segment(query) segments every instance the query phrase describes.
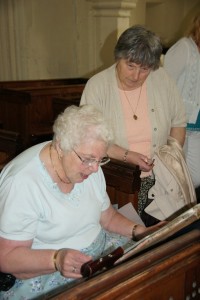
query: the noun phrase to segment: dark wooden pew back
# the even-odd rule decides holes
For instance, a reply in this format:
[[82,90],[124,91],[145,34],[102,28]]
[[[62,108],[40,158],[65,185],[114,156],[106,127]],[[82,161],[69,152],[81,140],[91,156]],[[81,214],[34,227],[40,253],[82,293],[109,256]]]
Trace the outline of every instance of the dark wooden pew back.
[[103,166],[102,167],[106,181],[107,191],[112,203],[113,204],[117,204],[119,208],[130,202],[131,202],[137,211],[138,205],[138,194],[140,187],[140,173],[139,167],[112,159],[109,163]]
[[84,84],[86,83],[88,79],[87,78],[83,78],[79,77],[81,78],[65,78],[51,79],[47,79],[29,80],[9,81],[0,81],[0,88],[6,88],[13,89],[17,88],[19,89],[24,88],[37,87],[52,86],[65,85],[80,84]]
[[[52,132],[52,126],[55,116],[53,112],[52,99],[58,97],[66,97],[70,98],[70,96],[75,97],[80,99],[82,92],[84,88],[84,84],[75,84],[73,85],[66,85],[37,87],[27,88],[4,89],[0,89],[0,118],[3,129],[14,131],[18,131],[23,139],[24,144],[24,148],[28,147],[33,144],[33,139],[34,137],[45,136],[49,137]],[[36,140],[34,143],[38,141]]]
[[20,153],[22,149],[21,138],[19,133],[6,130],[0,129],[0,172],[6,164],[18,154]]
[[70,94],[70,95],[60,98],[62,97],[57,97],[52,99],[52,107],[53,111],[54,119],[62,112],[69,106],[74,105],[79,106],[80,102],[81,95],[76,95]]

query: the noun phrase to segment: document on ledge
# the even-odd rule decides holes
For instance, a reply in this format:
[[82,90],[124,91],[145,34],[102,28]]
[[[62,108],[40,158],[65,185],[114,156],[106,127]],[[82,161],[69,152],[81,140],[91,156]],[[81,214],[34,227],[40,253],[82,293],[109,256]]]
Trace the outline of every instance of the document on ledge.
[[196,205],[190,208],[175,218],[171,221],[170,221],[162,227],[150,233],[146,236],[135,242],[134,244],[129,242],[123,246],[117,248],[113,251],[106,255],[101,257],[94,261],[92,260],[83,264],[81,268],[81,274],[85,277],[89,277],[95,273],[100,271],[106,268],[109,268],[118,264],[126,260],[136,254],[152,246],[157,244],[162,241],[166,240],[167,238],[171,237],[182,229],[196,221],[200,219],[200,204],[196,204]]
[[136,211],[131,202],[128,203],[122,207],[118,209],[119,212],[126,217],[132,221],[138,224],[145,226],[142,220]]
[[196,221],[200,219],[200,203],[193,206],[182,213],[169,222],[159,229],[151,233],[135,243],[130,251],[126,251],[124,255],[120,258],[114,263],[116,264],[126,259],[139,252],[168,238],[182,229]]

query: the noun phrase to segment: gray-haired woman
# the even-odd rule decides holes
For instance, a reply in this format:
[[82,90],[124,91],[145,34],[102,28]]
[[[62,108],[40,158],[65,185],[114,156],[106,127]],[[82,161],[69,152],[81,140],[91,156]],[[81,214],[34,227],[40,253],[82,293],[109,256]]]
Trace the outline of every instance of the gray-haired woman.
[[132,231],[136,235],[148,231],[144,226],[138,225],[119,214],[112,206],[106,192],[105,180],[100,166],[110,161],[107,155],[108,148],[113,139],[113,134],[100,112],[90,105],[79,107],[71,106],[59,115],[53,127],[54,131],[53,141],[43,143],[30,148],[11,161],[3,170],[0,176],[0,272],[13,274],[17,279],[13,287],[5,292],[0,292],[0,299],[32,299],[40,296],[44,297],[50,291],[61,285],[65,285],[76,279],[81,278],[80,269],[83,263],[100,256],[106,249],[112,245],[116,247],[126,242],[132,238]]
[[152,172],[153,165],[152,160],[155,150],[160,146],[167,144],[167,137],[171,136],[177,139],[183,147],[185,136],[186,117],[183,103],[175,84],[160,65],[160,58],[162,51],[162,46],[159,37],[141,25],[136,25],[125,30],[119,38],[114,50],[115,64],[103,71],[93,76],[87,83],[82,95],[81,104],[91,103],[95,105],[111,123],[115,131],[115,138],[114,143],[109,149],[108,153],[110,157],[127,162],[139,165],[141,170],[141,186],[138,198],[138,212],[141,214],[147,201],[148,191],[154,183]]

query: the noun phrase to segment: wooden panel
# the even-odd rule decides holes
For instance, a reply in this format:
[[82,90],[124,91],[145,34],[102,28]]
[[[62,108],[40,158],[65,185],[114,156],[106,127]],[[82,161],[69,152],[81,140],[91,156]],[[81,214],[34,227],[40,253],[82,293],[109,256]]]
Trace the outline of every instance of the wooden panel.
[[137,211],[138,197],[138,192],[140,188],[140,171],[138,166],[133,165],[116,160],[112,159],[109,163],[103,166],[102,167],[105,176],[108,194],[111,200],[112,204],[117,204],[119,208],[127,203],[131,202]]
[[58,115],[59,114],[65,110],[68,106],[74,105],[79,106],[81,97],[81,95],[79,95],[69,94],[63,98],[57,97],[52,99],[52,104],[54,119],[55,120]]
[[18,131],[21,135],[24,141],[24,147],[26,148],[33,144],[32,138],[35,137],[36,139],[35,144],[37,141],[37,137],[41,136],[45,136],[49,137],[52,132],[52,127],[54,119],[54,115],[52,107],[52,99],[56,97],[67,97],[70,95],[72,95],[80,98],[84,88],[84,84],[76,84],[72,85],[48,86],[41,87],[13,89],[0,89],[0,118],[3,128],[9,130]]
[[68,300],[81,300],[85,299],[112,300],[119,300],[123,299],[130,300],[171,300],[194,299],[200,299],[200,278],[199,274],[200,254],[200,230],[196,229],[173,240],[156,247],[134,258],[100,274],[86,281],[84,281],[71,288],[66,289],[65,291],[59,292],[59,289],[47,299]]
[[84,84],[86,83],[88,79],[87,78],[83,78],[79,77],[81,78],[67,78],[51,79],[47,79],[29,80],[11,81],[0,81],[0,88],[14,88],[33,87],[52,86],[54,85],[58,86],[59,85]]
[[0,172],[6,164],[18,154],[21,152],[22,148],[21,139],[19,133],[5,130],[0,129]]
[[30,99],[28,95],[20,92],[16,93],[14,92],[16,91],[8,90],[4,90],[4,92],[0,92],[0,108],[2,124],[3,129],[6,130],[19,132],[22,138],[24,146],[29,143],[28,142],[29,138],[29,134],[31,130],[30,115],[31,115],[30,108]]

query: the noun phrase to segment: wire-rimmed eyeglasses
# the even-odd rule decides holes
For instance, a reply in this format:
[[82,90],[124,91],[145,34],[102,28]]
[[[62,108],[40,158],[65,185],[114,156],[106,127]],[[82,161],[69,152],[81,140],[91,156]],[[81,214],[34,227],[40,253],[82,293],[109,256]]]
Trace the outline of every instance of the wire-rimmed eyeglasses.
[[73,151],[81,161],[84,166],[88,166],[90,167],[94,165],[94,164],[98,164],[100,166],[107,164],[110,160],[110,158],[108,156],[104,157],[99,161],[95,159],[83,158],[73,149]]

